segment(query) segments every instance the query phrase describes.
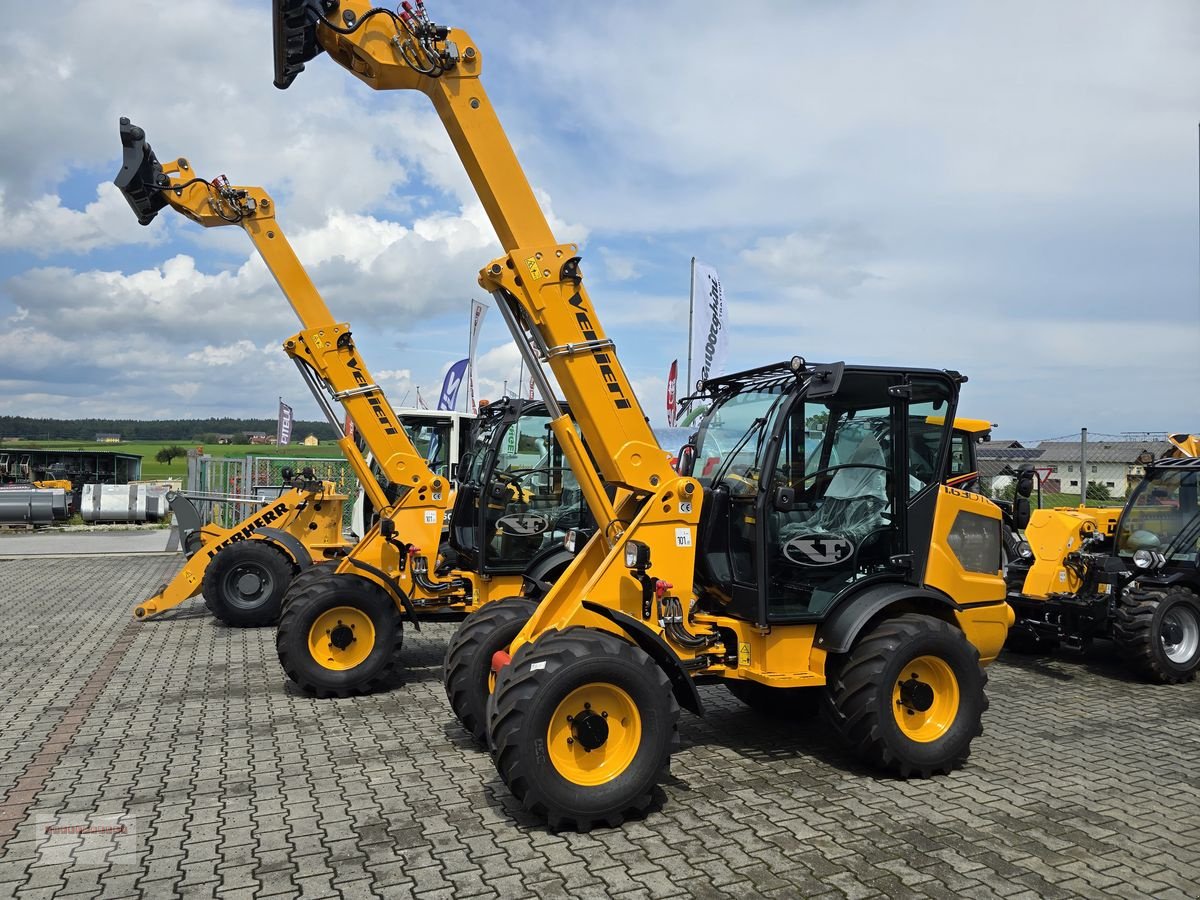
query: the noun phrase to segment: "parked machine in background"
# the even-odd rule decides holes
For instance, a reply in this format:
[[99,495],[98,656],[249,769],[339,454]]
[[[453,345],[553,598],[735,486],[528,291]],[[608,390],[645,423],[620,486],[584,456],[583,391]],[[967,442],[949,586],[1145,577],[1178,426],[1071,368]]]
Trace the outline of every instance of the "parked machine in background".
[[1097,638],[1110,638],[1129,667],[1148,680],[1162,684],[1192,681],[1200,667],[1200,456],[1200,436],[1180,434],[1169,438],[1175,449],[1172,455],[1149,464],[1123,507],[1027,509],[1035,478],[1030,470],[1019,474],[1016,519],[1010,507],[1006,518],[1013,533],[1023,530],[1025,545],[1008,560],[1009,601],[1018,616],[1009,636],[1009,646],[1018,651],[1047,651],[1059,646],[1080,650]]
[[[379,515],[363,537],[340,558],[296,575],[283,598],[276,643],[282,669],[299,687],[321,696],[344,696],[388,686],[400,664],[403,619],[418,627],[420,616],[462,615],[500,598],[521,597],[532,580],[525,577],[534,535],[522,534],[523,540],[503,543],[489,565],[466,570],[440,564],[440,540],[452,493],[449,477],[436,473],[405,431],[381,388],[373,381],[346,322],[336,322],[277,223],[273,201],[262,188],[230,185],[224,177],[211,181],[195,177],[187,159],[160,164],[141,129],[122,118],[123,166],[115,181],[141,223],[149,224],[166,205],[205,227],[236,225],[248,234],[304,327],[283,344],[332,426],[341,431],[343,417],[333,407],[339,403],[383,476],[377,479],[354,437],[345,436],[337,442]],[[524,529],[531,519],[519,515],[531,502],[552,503],[582,507],[582,497],[565,466],[550,464],[535,496],[519,487],[520,478],[498,464],[485,474],[502,482],[480,494],[479,503],[505,503],[506,514],[495,527]],[[544,422],[550,416],[544,409],[533,433],[552,442],[543,449],[551,460],[561,459],[563,440],[582,446],[571,426],[547,432]],[[561,572],[573,554],[560,544],[551,548]],[[520,552],[520,566],[505,566],[509,547]],[[526,427],[524,414],[509,427]]]
[[[614,824],[649,806],[655,786],[667,777],[680,706],[701,713],[698,681],[721,680],[752,703],[782,706],[811,688],[824,698],[831,722],[860,758],[902,776],[942,773],[964,762],[986,706],[983,668],[999,651],[1012,618],[1001,575],[1000,510],[977,495],[948,486],[951,427],[962,376],[938,370],[786,362],[709,380],[701,389],[709,409],[677,472],[656,440],[584,287],[578,246],[556,242],[481,84],[482,56],[468,34],[430,22],[421,3],[398,12],[357,0],[275,0],[276,86],[284,88],[321,51],[375,90],[418,90],[430,96],[506,252],[483,268],[479,281],[492,295],[553,417],[551,423],[598,523],[596,533],[535,609],[493,623],[493,635],[515,633],[505,649],[491,653],[494,681],[485,726],[499,774],[525,808],[559,828]],[[594,458],[587,458],[541,365],[550,367]],[[696,460],[718,457],[709,475],[694,476]],[[463,622],[455,641],[479,626],[473,615]],[[931,442],[930,420],[943,419]]]

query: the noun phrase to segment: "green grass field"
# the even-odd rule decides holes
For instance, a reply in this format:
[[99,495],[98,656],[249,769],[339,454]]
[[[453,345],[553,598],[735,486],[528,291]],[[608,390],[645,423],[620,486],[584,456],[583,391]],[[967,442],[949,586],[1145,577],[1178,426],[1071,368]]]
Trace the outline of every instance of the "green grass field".
[[[188,449],[199,446],[186,441],[124,442],[117,444],[107,444],[92,442],[51,441],[5,441],[2,446],[5,450],[25,448],[52,450],[80,450],[110,452],[138,455],[142,456],[142,480],[174,477],[185,478],[187,471],[186,457],[176,457],[168,464],[160,463],[154,458],[162,448],[175,445]],[[281,447],[265,445],[231,444],[227,445],[211,444],[203,445],[205,453],[217,457],[230,457],[243,458],[249,455],[265,457],[342,458],[337,445],[328,443],[317,446],[297,444]]]

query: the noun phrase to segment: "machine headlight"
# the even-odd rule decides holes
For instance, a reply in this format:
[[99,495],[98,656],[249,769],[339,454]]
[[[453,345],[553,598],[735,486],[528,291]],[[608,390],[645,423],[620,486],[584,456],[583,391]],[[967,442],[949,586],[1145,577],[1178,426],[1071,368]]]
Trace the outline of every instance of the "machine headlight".
[[649,567],[650,561],[650,550],[649,546],[641,542],[631,540],[625,545],[624,558],[627,568],[635,570],[643,570]]
[[1160,553],[1147,549],[1138,549],[1133,555],[1133,563],[1138,569],[1149,570],[1159,567],[1165,563],[1165,557]]

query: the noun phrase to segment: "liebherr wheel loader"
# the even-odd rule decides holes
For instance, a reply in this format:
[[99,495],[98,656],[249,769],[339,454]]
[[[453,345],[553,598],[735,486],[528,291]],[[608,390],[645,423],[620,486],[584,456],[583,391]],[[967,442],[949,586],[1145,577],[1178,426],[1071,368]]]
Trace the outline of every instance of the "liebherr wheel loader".
[[[1110,638],[1130,668],[1149,681],[1168,684],[1192,681],[1200,669],[1200,436],[1180,434],[1169,437],[1175,448],[1172,455],[1147,465],[1141,479],[1123,507],[1041,509],[1033,511],[1026,524],[1010,521],[1012,531],[1024,528],[1025,544],[1008,560],[1007,575],[1016,622],[1009,635],[1009,646],[1017,651],[1038,652],[1064,646],[1080,650],[1097,638]],[[1017,504],[1027,503],[1033,488],[1033,472],[1025,471],[1019,475]]]
[[[462,615],[497,599],[534,597],[565,568],[573,554],[561,545],[562,530],[587,526],[581,491],[562,464],[561,434],[582,447],[574,428],[547,429],[549,403],[505,406],[516,413],[506,418],[500,406],[489,429],[481,429],[482,444],[513,438],[512,454],[494,453],[474,472],[486,489],[461,493],[463,507],[453,518],[481,530],[469,540],[460,536],[458,550],[469,552],[472,568],[441,566],[437,563],[450,486],[447,477],[435,473],[413,445],[384,394],[371,377],[346,324],[335,321],[277,224],[273,201],[261,188],[233,186],[223,177],[211,181],[195,176],[186,158],[161,165],[141,129],[122,118],[123,167],[115,182],[144,226],[167,205],[205,227],[240,226],[248,234],[304,327],[283,344],[332,426],[341,429],[332,404],[341,403],[382,475],[378,480],[352,436],[337,442],[380,518],[340,559],[296,575],[283,599],[277,638],[279,659],[286,674],[303,689],[322,696],[344,696],[386,686],[400,663],[403,618],[419,629],[419,616]],[[502,511],[497,515],[475,514],[477,505]]]
[[[309,567],[345,556],[354,542],[343,537],[343,511],[347,496],[338,493],[333,483],[316,479],[309,468],[297,475],[285,467],[283,479],[288,490],[261,502],[229,529],[202,520],[193,500],[223,500],[227,499],[180,493],[167,497],[187,561],[170,582],[161,585],[149,599],[135,606],[134,616],[142,621],[166,612],[201,593],[211,615],[230,627],[254,627],[276,625],[284,596],[294,577]],[[458,432],[464,414],[438,414],[411,410],[398,414],[399,423],[419,443],[429,464],[451,476],[457,462]],[[364,494],[354,508],[356,535],[366,533],[362,515],[370,505]]]
[[[962,378],[953,372],[790,361],[704,382],[699,391],[710,401],[695,444],[686,452],[682,475],[657,443],[584,287],[578,246],[557,243],[480,83],[483,55],[465,32],[431,23],[420,3],[395,12],[360,0],[274,0],[276,87],[287,88],[306,63],[323,51],[374,90],[420,90],[432,99],[506,252],[481,270],[480,283],[492,293],[549,407],[556,407],[544,362],[564,393],[596,463],[593,470],[562,415],[552,422],[597,520],[597,532],[504,648],[493,652],[494,688],[486,724],[498,773],[524,806],[555,826],[585,829],[647,809],[655,787],[667,776],[680,707],[703,712],[697,684],[713,679],[759,691],[782,702],[798,689],[823,692],[831,720],[859,756],[902,777],[943,772],[962,764],[986,706],[983,666],[998,654],[1012,618],[1000,572],[1000,509],[977,495],[947,486],[949,433]],[[705,477],[690,474],[686,458],[717,456],[719,464]],[[927,440],[930,417],[944,421],[932,445]],[[514,617],[493,623],[496,634],[511,632]]]

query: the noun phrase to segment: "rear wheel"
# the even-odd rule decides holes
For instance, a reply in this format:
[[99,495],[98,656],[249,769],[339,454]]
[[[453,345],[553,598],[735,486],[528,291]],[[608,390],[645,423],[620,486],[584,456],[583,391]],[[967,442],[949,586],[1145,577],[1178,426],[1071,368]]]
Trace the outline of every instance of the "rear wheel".
[[821,691],[820,687],[778,688],[747,680],[726,679],[723,683],[730,693],[736,698],[756,712],[766,716],[792,719],[807,718],[817,713],[820,707]]
[[1121,654],[1130,666],[1151,680],[1165,684],[1183,683],[1193,680],[1200,665],[1200,598],[1187,587],[1175,586],[1161,590],[1128,589],[1116,611],[1112,634]]
[[525,809],[544,818],[552,828],[586,831],[597,825],[619,826],[628,816],[641,814],[650,806],[656,786],[669,775],[670,756],[677,740],[678,706],[665,673],[644,651],[619,637],[594,629],[572,628],[560,633],[551,633],[523,646],[499,675],[491,707],[496,713],[489,726],[496,766],[503,780]]
[[984,690],[986,676],[980,666],[977,650],[956,627],[931,616],[909,613],[885,620],[860,639],[841,662],[827,688],[830,701],[827,705],[832,723],[856,755],[868,764],[894,772],[902,777],[925,777],[959,768],[969,756],[971,740],[982,732],[981,716],[988,706]]
[[232,544],[219,551],[205,570],[201,590],[208,608],[214,617],[227,625],[235,627],[256,627],[276,624],[279,618],[282,599],[292,581],[295,570],[291,561],[282,551],[262,540],[248,540]]
[[486,708],[495,680],[492,669],[492,660],[495,653],[506,650],[536,610],[537,603],[523,598],[511,597],[488,604],[465,619],[449,643],[444,665],[444,684],[451,707],[461,723],[480,744],[487,745],[487,725]]
[[285,674],[303,690],[320,697],[341,697],[371,692],[389,686],[399,668],[402,643],[402,622],[393,601],[379,586],[357,575],[322,573],[324,577],[313,577],[287,595],[277,634],[277,653]]

